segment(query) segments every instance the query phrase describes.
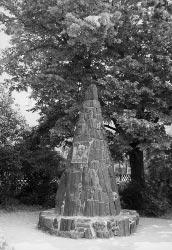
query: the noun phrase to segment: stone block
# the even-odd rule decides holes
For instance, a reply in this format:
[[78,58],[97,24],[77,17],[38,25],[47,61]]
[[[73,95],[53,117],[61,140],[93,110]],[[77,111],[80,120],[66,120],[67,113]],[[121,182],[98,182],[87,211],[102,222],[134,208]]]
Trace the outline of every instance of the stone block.
[[97,231],[96,234],[97,238],[110,238],[111,236],[110,232],[106,231]]
[[121,219],[118,224],[119,228],[119,236],[125,236],[125,223],[123,219]]
[[129,222],[129,226],[130,234],[133,234],[136,230],[136,228],[137,224],[136,226],[136,221],[132,219],[130,219]]
[[97,213],[96,215],[95,202],[94,200],[87,200],[86,202],[84,214],[86,216],[92,216],[90,217],[98,215]]
[[55,218],[53,222],[53,225],[54,229],[58,229],[59,227],[59,223],[57,219]]
[[67,231],[59,231],[58,234],[58,236],[66,238],[71,238],[71,232]]
[[124,220],[124,226],[125,236],[129,236],[130,234],[130,230],[129,219],[127,218],[125,219]]
[[73,239],[85,238],[84,237],[84,232],[78,231],[73,231],[72,233],[71,231],[71,236],[69,236]]
[[90,228],[90,224],[81,223],[77,223],[76,227],[79,228]]
[[104,231],[106,228],[106,223],[104,222],[94,222],[92,225],[92,226],[96,232],[99,231]]
[[95,234],[93,230],[92,231],[90,227],[89,229],[86,229],[84,234],[84,238],[91,239],[95,238]]
[[116,220],[112,220],[107,222],[107,227],[112,237],[113,236],[121,236],[121,229],[119,223],[120,222]]
[[105,204],[102,200],[102,202],[99,202],[99,216],[105,216],[106,213],[105,208]]
[[68,219],[62,218],[60,224],[60,231],[68,231],[76,229],[75,228],[75,221],[71,219]]
[[84,233],[85,232],[85,228],[83,227],[78,227],[77,226],[76,231],[80,233]]
[[42,227],[43,225],[44,229],[53,229],[54,228],[53,223],[54,219],[50,217],[51,218],[47,217],[42,217],[42,215],[39,219],[39,223],[38,227]]
[[136,219],[136,225],[140,224],[139,223],[139,214],[137,214]]

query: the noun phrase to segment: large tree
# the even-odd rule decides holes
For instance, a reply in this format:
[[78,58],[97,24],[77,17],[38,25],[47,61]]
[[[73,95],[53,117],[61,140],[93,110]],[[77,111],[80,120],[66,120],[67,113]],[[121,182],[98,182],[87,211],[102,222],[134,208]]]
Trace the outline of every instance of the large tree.
[[164,125],[170,123],[172,96],[172,59],[171,40],[172,30],[170,1],[128,1],[78,0],[74,1],[70,0],[26,0],[1,0],[1,6],[5,9],[0,18],[6,33],[11,35],[11,47],[4,52],[4,56],[2,70],[10,74],[12,87],[19,90],[31,87],[33,91],[32,95],[37,102],[35,109],[41,109],[42,121],[38,130],[38,135],[50,130],[56,144],[61,142],[72,136],[85,89],[90,83],[96,83],[99,89],[106,127],[115,131],[111,145],[113,151],[118,147],[120,152],[129,152],[132,178],[137,183],[144,184],[143,150],[152,147],[162,147],[164,140],[167,140]]

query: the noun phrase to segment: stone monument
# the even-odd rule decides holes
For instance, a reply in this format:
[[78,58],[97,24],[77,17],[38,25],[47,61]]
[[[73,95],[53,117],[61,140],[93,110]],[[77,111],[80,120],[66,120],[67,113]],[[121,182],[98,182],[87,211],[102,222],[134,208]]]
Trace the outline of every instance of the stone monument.
[[86,92],[85,97],[80,115],[79,120],[76,126],[75,135],[73,141],[73,145],[69,153],[67,161],[67,168],[60,180],[60,184],[57,192],[55,209],[53,209],[40,213],[38,227],[58,236],[74,238],[107,238],[117,236],[127,236],[134,232],[139,221],[139,216],[135,211],[121,210],[119,196],[112,163],[108,146],[106,141],[100,104],[98,100],[97,88],[92,83]]

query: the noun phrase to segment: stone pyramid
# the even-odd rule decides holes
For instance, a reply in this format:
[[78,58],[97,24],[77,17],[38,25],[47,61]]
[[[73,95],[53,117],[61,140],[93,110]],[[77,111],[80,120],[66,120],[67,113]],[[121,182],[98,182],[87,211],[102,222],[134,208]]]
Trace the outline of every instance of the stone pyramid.
[[85,216],[110,216],[120,214],[120,202],[112,164],[110,154],[104,134],[103,122],[100,104],[98,100],[97,87],[91,84],[85,94],[85,98],[77,125],[73,141],[73,145],[68,157],[67,169],[62,178],[57,192],[56,205],[56,210],[59,215],[68,216],[76,216],[80,215]]
[[57,236],[73,238],[108,238],[118,236],[126,236],[131,234],[135,231],[139,221],[139,216],[136,211],[121,210],[119,197],[111,159],[110,154],[106,140],[103,126],[103,122],[100,104],[98,100],[97,89],[95,85],[90,85],[86,93],[79,119],[77,124],[73,141],[73,145],[69,153],[67,167],[61,178],[56,197],[56,205],[55,209],[41,212],[39,218],[38,228],[49,232]]

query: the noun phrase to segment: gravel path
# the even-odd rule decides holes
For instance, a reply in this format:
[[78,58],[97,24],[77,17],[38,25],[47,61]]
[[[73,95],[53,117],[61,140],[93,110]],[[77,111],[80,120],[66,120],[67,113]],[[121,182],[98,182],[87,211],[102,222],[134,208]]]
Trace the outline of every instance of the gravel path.
[[83,239],[77,240],[61,238],[55,237],[42,232],[36,229],[36,224],[37,226],[39,211],[27,212],[28,211],[13,212],[9,213],[1,211],[0,214],[0,227],[4,233],[5,237],[10,244],[14,246],[15,250],[172,250],[172,220],[168,219],[142,218],[140,220],[140,224],[135,234],[129,237],[116,238],[110,239],[101,239],[89,240]]

